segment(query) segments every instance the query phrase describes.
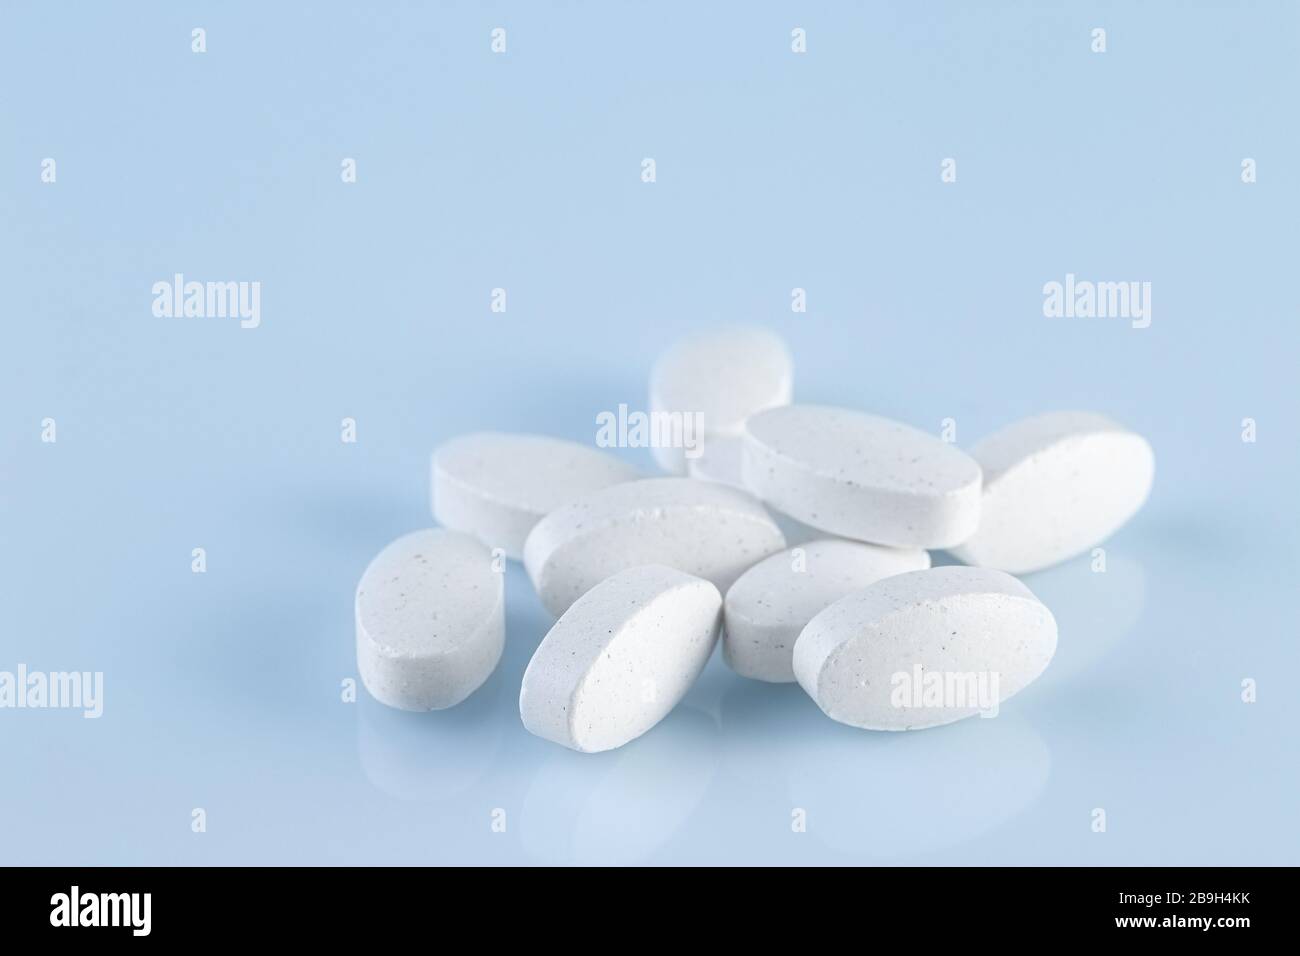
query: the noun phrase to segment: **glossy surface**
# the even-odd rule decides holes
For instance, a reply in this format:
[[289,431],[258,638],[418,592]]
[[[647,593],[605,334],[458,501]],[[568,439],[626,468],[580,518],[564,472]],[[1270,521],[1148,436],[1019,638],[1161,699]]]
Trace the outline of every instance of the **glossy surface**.
[[[925,863],[1298,864],[1298,563],[1295,269],[1298,5],[1267,2],[1199,10],[1168,1],[1076,10],[990,4],[804,5],[810,53],[790,54],[791,8],[669,4],[655,17],[638,8],[517,4],[508,12],[509,54],[489,53],[490,18],[476,5],[316,10],[268,4],[4,4],[0,63],[5,99],[0,179],[6,307],[0,352],[0,667],[103,671],[104,713],[0,709],[2,863]],[[391,539],[427,523],[429,450],[467,430],[541,431],[592,444],[597,413],[644,401],[649,366],[664,345],[713,316],[767,322],[790,342],[801,399],[869,408],[937,434],[952,417],[959,446],[1045,408],[1094,408],[1148,437],[1161,458],[1149,504],[1106,544],[1106,572],[1084,555],[1025,579],[1059,621],[1059,647],[1049,671],[990,718],[909,734],[867,733],[829,721],[799,687],[746,681],[714,657],[685,701],[652,732],[608,755],[577,755],[528,734],[516,709],[522,672],[551,623],[517,564],[507,567],[507,647],[494,675],[463,705],[433,714],[398,713],[340,686],[356,675],[352,592],[367,562]],[[264,282],[261,327],[152,317],[148,287],[175,272]],[[1043,317],[1042,285],[1067,273],[1155,282],[1153,324]],[[1108,54],[1087,49],[1098,21],[1111,31]],[[188,52],[195,23],[208,26],[209,53]],[[37,179],[45,155],[59,159],[57,185]],[[495,286],[509,288],[508,313],[488,311]],[[339,182],[342,157],[358,159],[358,183]],[[639,182],[642,157],[658,159],[658,182]],[[793,286],[807,288],[808,313],[789,311]],[[1245,156],[1259,161],[1259,183],[1239,181]],[[58,444],[39,441],[43,418],[58,420]],[[340,442],[342,417],[357,420],[357,443]],[[958,182],[940,182],[945,156],[957,158]],[[1107,809],[1108,833],[1091,832],[1095,807]],[[629,462],[653,467],[644,449],[619,449]],[[193,808],[207,810],[207,833],[191,831]],[[1241,441],[1244,417],[1258,421],[1258,441]],[[206,548],[206,573],[190,571],[195,547]]]

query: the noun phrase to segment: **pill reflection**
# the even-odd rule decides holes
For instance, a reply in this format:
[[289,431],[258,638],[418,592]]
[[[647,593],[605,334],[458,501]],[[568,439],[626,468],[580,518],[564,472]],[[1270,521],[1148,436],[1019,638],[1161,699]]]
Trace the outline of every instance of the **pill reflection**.
[[737,795],[751,791],[760,780],[783,780],[789,804],[766,825],[790,838],[795,811],[807,830],[801,835],[847,856],[888,859],[958,846],[1004,824],[1042,796],[1050,770],[1050,750],[1035,730],[1012,712],[1013,698],[994,719],[976,717],[943,727],[911,732],[871,732],[831,722],[795,685],[775,689],[744,681],[723,697],[722,706],[722,761]]
[[528,853],[542,861],[556,864],[613,865],[640,862],[660,848],[688,821],[705,796],[715,772],[717,753],[717,724],[706,714],[690,705],[679,705],[670,715],[644,735],[621,748],[598,754],[582,754],[557,747],[536,773],[525,798],[520,825],[521,842]]
[[503,691],[504,685],[499,671],[481,688],[456,707],[424,713],[402,711],[380,704],[361,689],[358,694],[358,752],[363,772],[372,785],[391,796],[410,801],[436,800],[467,792],[486,775],[502,745],[506,720],[517,720],[517,715]]

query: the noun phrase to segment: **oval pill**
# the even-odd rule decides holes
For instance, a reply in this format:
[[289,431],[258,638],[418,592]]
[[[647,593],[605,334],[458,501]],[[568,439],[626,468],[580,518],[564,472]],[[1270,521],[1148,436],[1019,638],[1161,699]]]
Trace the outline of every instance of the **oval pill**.
[[520,559],[527,534],[539,519],[565,501],[617,483],[642,477],[636,468],[607,453],[573,442],[541,435],[485,432],[463,435],[440,445],[432,457],[432,512],[439,524],[473,535],[491,548],[500,547],[512,559]]
[[624,745],[659,723],[686,694],[709,659],[718,635],[722,597],[712,583],[667,567],[651,565],[627,569],[614,574],[581,596],[558,620],[540,644],[524,674],[520,696],[521,721],[531,733],[581,752],[599,752]]
[[494,570],[492,555],[483,544],[466,534],[442,529],[428,529],[410,533],[388,544],[370,563],[359,581],[355,598],[357,660],[362,683],[376,699],[392,707],[418,711],[442,709],[458,704],[484,683],[498,663],[504,644],[504,575]]
[[[697,415],[702,429],[693,440],[706,442],[712,436],[738,435],[745,419],[757,411],[790,403],[792,390],[792,362],[786,346],[777,335],[764,329],[745,326],[727,326],[688,337],[669,348],[655,361],[650,378],[650,407],[652,415]],[[684,447],[658,444],[651,449],[658,464],[671,474],[686,474],[688,458]],[[698,443],[691,453],[699,452]]]
[[660,564],[710,580],[723,591],[753,563],[785,547],[784,536],[765,509],[749,494],[721,484],[686,478],[658,478],[629,482],[602,489],[559,507],[540,521],[529,535],[524,548],[524,564],[543,605],[557,617],[584,593],[617,571],[645,564]]
[[1114,533],[1142,507],[1150,492],[1154,475],[1154,455],[1146,439],[1101,415],[1084,412],[1054,412],[1035,416],[1007,426],[976,444],[970,452],[985,470],[981,521],[976,534],[951,552],[965,563],[1023,574],[1045,568],[1091,549]]
[[942,548],[959,544],[976,531],[981,501],[981,471],[977,461],[949,444],[905,424],[853,410],[817,405],[792,405],[755,414],[746,422],[742,469],[745,485],[764,501],[801,522],[835,535],[897,547]]
[[999,704],[1026,686],[1047,668],[1057,645],[1057,627],[1052,614],[1020,581],[998,570],[953,566],[907,573],[883,579],[832,604],[812,619],[796,642],[793,664],[797,680],[829,717],[852,726],[880,730],[910,730],[946,724],[978,713],[995,713]]
[[726,592],[724,606],[723,657],[733,670],[745,677],[772,682],[794,682],[793,656],[796,639],[813,617],[834,602],[885,577],[930,567],[929,553],[916,549],[895,549],[855,541],[821,539],[771,555],[747,570]]

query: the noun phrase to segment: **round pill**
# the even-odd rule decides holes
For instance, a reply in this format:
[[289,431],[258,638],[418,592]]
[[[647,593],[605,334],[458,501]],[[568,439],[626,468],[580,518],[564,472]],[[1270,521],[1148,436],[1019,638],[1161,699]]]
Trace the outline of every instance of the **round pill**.
[[770,682],[794,682],[793,662],[795,640],[813,617],[834,602],[885,577],[930,567],[930,556],[925,550],[895,549],[853,541],[824,539],[812,541],[765,558],[745,572],[725,593],[723,656],[727,663],[742,676]]
[[745,492],[724,485],[687,478],[657,478],[616,484],[561,506],[540,521],[529,535],[524,548],[524,564],[543,605],[554,615],[562,614],[576,599],[609,576],[624,569],[647,564],[662,564],[709,580],[722,591],[753,563],[785,547],[783,534],[759,502]]
[[658,724],[686,694],[709,659],[718,636],[722,598],[712,583],[664,566],[634,567],[614,574],[580,597],[559,619],[540,644],[525,671],[520,694],[520,714],[526,728],[533,734],[582,752],[599,752],[622,746]]
[[441,445],[432,457],[432,512],[439,524],[473,535],[491,548],[500,547],[511,558],[520,559],[527,534],[540,518],[565,501],[617,483],[642,477],[636,468],[611,455],[577,443],[539,435],[486,432],[460,436]]
[[771,506],[806,524],[835,535],[897,547],[940,548],[957,545],[974,533],[979,520],[981,472],[975,460],[947,443],[907,425],[857,411],[826,406],[796,405],[760,412],[746,421],[742,471],[746,486]]
[[1052,614],[1020,581],[998,570],[950,566],[887,577],[830,605],[812,619],[796,641],[793,663],[798,682],[828,716],[847,725],[876,730],[906,730],[937,726],[977,714],[995,715],[999,704],[1025,687],[1047,668],[1057,645],[1057,626]]
[[711,436],[737,436],[745,419],[755,412],[790,403],[792,390],[792,364],[787,348],[776,334],[758,327],[726,326],[680,340],[659,357],[653,366],[650,381],[650,405],[652,416],[677,415],[692,416],[683,426],[699,421],[699,434],[691,427],[683,427],[683,435],[692,436],[693,448],[656,444],[652,451],[660,467],[673,474],[686,474],[688,461]]
[[1154,457],[1150,445],[1139,435],[1102,416],[1086,412],[1056,412],[1033,416],[1005,427],[977,443],[970,451],[984,471],[983,502],[979,530],[952,553],[969,564],[1023,574],[1045,568],[1091,549],[1114,533],[1140,509],[1149,495],[1154,475]]
[[367,566],[356,589],[355,608],[358,669],[364,686],[379,702],[405,710],[425,711],[448,708],[464,700],[486,680],[499,661],[504,645],[503,574],[494,570],[492,555],[484,545],[468,535],[442,529],[428,529],[409,533],[386,546]]

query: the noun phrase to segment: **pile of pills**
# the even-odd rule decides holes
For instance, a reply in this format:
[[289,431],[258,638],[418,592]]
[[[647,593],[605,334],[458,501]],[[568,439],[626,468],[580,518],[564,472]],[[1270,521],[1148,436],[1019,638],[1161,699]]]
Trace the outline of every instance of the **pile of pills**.
[[[1142,437],[1095,413],[1051,412],[1009,425],[965,451],[913,427],[856,410],[792,403],[792,363],[781,339],[762,329],[726,328],[677,343],[657,360],[650,379],[650,414],[700,424],[687,443],[653,449],[666,475],[648,476],[602,450],[543,436],[484,432],[455,438],[434,451],[431,508],[441,528],[412,532],[389,545],[365,568],[354,604],[359,674],[370,693],[386,705],[409,710],[437,710],[460,703],[486,681],[500,660],[505,640],[503,560],[521,560],[542,604],[557,620],[528,663],[520,694],[520,715],[529,732],[584,753],[615,749],[655,727],[688,692],[720,642],[727,666],[746,679],[798,683],[834,721],[874,730],[915,730],[991,712],[1043,672],[1056,652],[1057,626],[1051,613],[1017,577],[1086,552],[1121,527],[1145,503],[1155,474],[1152,449]],[[944,549],[964,565],[930,566],[932,549]]]

